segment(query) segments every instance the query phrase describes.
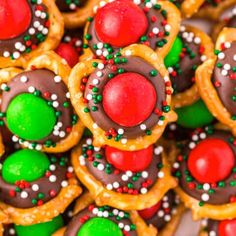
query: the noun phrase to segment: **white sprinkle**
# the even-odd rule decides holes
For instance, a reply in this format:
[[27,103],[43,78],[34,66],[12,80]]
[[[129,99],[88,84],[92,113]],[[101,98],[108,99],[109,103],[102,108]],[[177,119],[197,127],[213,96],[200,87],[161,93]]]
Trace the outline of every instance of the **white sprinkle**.
[[168,222],[171,220],[171,216],[169,215],[165,215],[164,218],[165,221]]
[[208,201],[209,199],[209,195],[207,193],[203,193],[201,196],[201,199],[204,201]]
[[51,171],[55,171],[56,170],[56,166],[52,164],[49,166],[49,168]]
[[98,208],[94,208],[92,211],[93,214],[96,215],[98,214]]
[[100,71],[99,71],[95,74],[99,77],[102,77],[103,73]]
[[35,33],[35,29],[34,28],[30,28],[28,32],[29,32],[30,35],[34,35]]
[[49,181],[52,182],[56,182],[57,179],[55,175],[51,175],[49,178]]
[[118,215],[121,219],[122,218],[124,217],[124,212],[122,211],[120,211]]
[[31,85],[28,89],[29,92],[31,93],[35,92],[35,88],[32,86]]
[[122,180],[124,181],[128,181],[128,179],[129,179],[127,175],[123,174],[121,177]]
[[103,171],[105,167],[104,166],[101,162],[99,165],[98,163],[97,169],[101,171]]
[[219,60],[220,59],[224,59],[225,58],[225,54],[222,52],[221,51],[218,55]]
[[230,70],[231,68],[230,64],[226,63],[228,64],[226,64],[222,67],[226,70]]
[[112,190],[113,188],[112,184],[107,184],[106,188],[109,190]]
[[155,26],[152,30],[152,31],[154,34],[158,34],[159,33],[159,29],[156,27]]
[[118,182],[114,182],[113,185],[113,186],[115,189],[119,188],[119,183]]
[[25,76],[21,76],[20,80],[22,83],[26,83],[28,80],[29,79]]
[[97,79],[93,79],[93,83],[94,85],[98,85],[99,84],[99,80]]
[[61,80],[61,77],[58,75],[54,77],[54,81],[57,83],[61,82],[62,78]]
[[63,187],[67,187],[68,186],[68,182],[65,180],[61,182],[61,186]]
[[159,178],[163,178],[164,176],[164,172],[160,171],[159,173],[158,171],[158,176]]
[[179,164],[178,162],[175,162],[173,165],[174,168],[177,169],[178,169],[180,165]]
[[206,137],[206,133],[202,133],[199,135],[201,139],[205,139]]
[[168,23],[166,26],[165,24],[165,29],[166,31],[170,31],[171,29],[171,27]]
[[194,40],[195,43],[198,44],[202,41],[201,40],[199,37],[195,37]]
[[104,64],[102,63],[98,63],[98,67],[97,65],[98,69],[100,69],[100,70],[104,69]]
[[37,28],[40,26],[40,22],[39,21],[35,21],[33,25],[36,29]]
[[92,144],[92,140],[93,139],[89,138],[86,140],[87,145],[91,145]]
[[147,171],[143,171],[142,174],[141,174],[144,179],[148,177],[148,172]]
[[14,59],[18,59],[20,57],[20,53],[19,52],[15,52],[14,51],[13,56]]
[[54,101],[52,104],[53,107],[56,108],[59,106],[59,102],[58,101]]
[[140,127],[141,130],[146,130],[146,125],[145,124],[141,124]]
[[113,209],[113,214],[117,216],[119,214],[119,210],[117,209]]
[[52,94],[51,97],[52,100],[56,100],[57,99],[57,95],[56,94]]
[[21,194],[21,198],[23,198],[24,199],[28,197],[28,193],[26,191],[22,191]]
[[86,99],[90,101],[91,99],[92,101],[92,94],[87,94]]
[[203,184],[203,188],[206,192],[207,191],[210,189],[210,185],[208,183],[204,183],[206,184]]
[[15,44],[15,48],[19,50],[21,46],[21,43],[20,42],[16,42]]
[[159,210],[161,211],[158,211],[158,215],[159,217],[163,217],[165,214],[163,210]]
[[11,54],[7,51],[4,51],[3,56],[5,57],[9,57],[10,55]]
[[138,5],[141,4],[141,0],[133,0],[134,4]]
[[121,222],[118,224],[119,228],[123,229],[124,227],[124,223]]
[[125,225],[124,230],[128,232],[130,231],[130,226],[129,225]]
[[190,142],[189,144],[189,148],[192,149],[196,147],[196,144],[194,142]]
[[37,184],[33,184],[31,188],[32,188],[33,191],[38,191],[39,189],[39,185]]
[[214,231],[210,231],[209,234],[209,236],[216,236],[216,232]]
[[98,49],[102,49],[103,48],[103,44],[104,43],[100,42],[97,44]]
[[103,217],[107,218],[108,216],[109,218],[109,212],[108,211],[104,211],[103,213]]
[[147,193],[147,189],[145,188],[141,188],[140,192],[142,193],[140,194],[146,194]]
[[60,131],[59,133],[59,137],[64,138],[66,134],[64,131]]
[[117,133],[121,135],[124,134],[124,129],[119,128],[117,132],[119,132]]
[[132,177],[133,174],[132,171],[126,171],[126,175],[129,177]]

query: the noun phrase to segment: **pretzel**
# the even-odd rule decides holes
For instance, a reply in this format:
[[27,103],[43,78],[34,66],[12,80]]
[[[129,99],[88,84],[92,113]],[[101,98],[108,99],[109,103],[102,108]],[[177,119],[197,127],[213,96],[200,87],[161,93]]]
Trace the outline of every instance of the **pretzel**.
[[[42,54],[41,52],[35,53],[35,57],[30,60],[25,66],[25,71],[29,71],[35,68],[40,69],[47,69],[53,72],[61,77],[66,86],[68,82],[68,74],[70,73],[70,69],[66,63],[57,55],[53,51],[49,51]],[[57,143],[55,147],[48,147],[44,145],[42,147],[42,151],[49,152],[62,152],[67,150],[74,146],[79,140],[82,134],[83,130],[83,126],[80,120],[73,126],[69,135],[65,138],[61,140]],[[4,69],[0,70],[0,84],[4,84],[10,82],[13,77],[23,72],[23,69],[13,68]],[[25,146],[25,142],[21,146]],[[29,143],[26,144],[29,145]]]
[[[64,32],[64,26],[63,19],[55,4],[55,2],[50,0],[43,0],[41,4],[38,4],[39,8],[42,4],[47,7],[49,15],[50,26],[45,26],[48,27],[48,32],[44,41],[35,47],[31,48],[31,46],[27,46],[25,47],[33,51],[26,53],[24,52],[22,55],[22,51],[16,50],[17,53],[21,54],[16,56],[19,58],[12,59],[10,58],[10,54],[5,57],[2,55],[0,55],[0,68],[10,67],[12,66],[17,67],[21,67],[28,63],[26,62],[31,59],[35,54],[40,54],[45,51],[55,49],[58,45],[59,44]],[[38,3],[32,3],[29,0],[29,4],[36,4]],[[30,36],[27,33],[26,36]],[[37,30],[36,27],[35,30]]]
[[[234,135],[236,135],[236,123],[235,121],[231,119],[231,115],[224,106],[220,99],[216,90],[211,81],[212,75],[217,59],[216,55],[213,59],[210,59],[206,61],[203,65],[199,67],[196,73],[196,81],[200,95],[206,104],[211,113],[223,124],[227,125],[230,128]],[[224,28],[220,34],[217,40],[216,45],[216,49],[220,50],[221,49],[221,45],[226,42],[234,42],[236,38],[236,30],[232,28]]]
[[[130,218],[132,222],[132,223],[136,225],[136,231],[138,236],[156,236],[157,234],[157,230],[152,225],[148,226],[146,224],[142,218],[140,217],[136,211],[130,211]],[[86,208],[93,203],[91,196],[88,192],[85,192],[85,195],[83,195],[79,198],[76,201],[76,206],[78,206],[74,208],[74,215]],[[65,231],[66,231],[66,227],[63,227],[54,233],[52,236],[63,236]]]
[[108,189],[98,180],[91,174],[85,165],[81,165],[79,158],[81,155],[81,146],[77,146],[72,152],[72,163],[75,172],[77,176],[84,185],[88,188],[90,193],[92,197],[95,201],[97,205],[101,206],[102,205],[107,205],[118,208],[124,210],[140,210],[151,207],[157,203],[164,195],[169,189],[175,187],[175,183],[174,179],[170,176],[169,172],[169,168],[164,152],[162,155],[163,166],[161,170],[165,176],[155,182],[153,186],[146,194],[142,195],[138,194],[139,195],[133,195],[125,193],[118,193],[114,191]]
[[210,5],[204,6],[204,3],[202,6],[195,15],[200,18],[205,18],[217,21],[221,12],[226,9],[230,6],[235,3],[235,0],[222,0],[217,3],[217,6],[213,6],[209,4]]
[[65,26],[66,28],[70,28],[83,27],[85,24],[89,16],[91,16],[93,12],[93,8],[98,4],[99,0],[88,0],[87,2],[86,0],[84,5],[80,7],[80,5],[75,11],[67,12],[62,12],[62,13],[64,20]]
[[[163,37],[168,42],[163,45],[164,46],[157,47],[154,49],[158,54],[160,57],[164,58],[168,53],[178,33],[180,22],[181,20],[180,13],[176,7],[171,3],[168,1],[158,1],[157,4],[161,6],[161,10],[165,11],[167,12],[167,16],[166,21],[169,26],[170,30],[168,36]],[[94,54],[91,49],[88,45],[89,41],[86,38],[87,33],[88,35],[88,30],[90,26],[91,17],[90,17],[85,27],[84,34],[84,54],[81,56],[80,61],[87,60],[94,58]],[[109,1],[107,0],[105,1],[101,1],[95,8],[94,15],[96,15],[97,9],[104,7],[104,3],[109,3]],[[151,8],[152,10],[154,5],[154,3]],[[139,5],[138,3],[137,5],[142,9]],[[135,42],[138,43],[140,42]]]
[[[199,99],[198,89],[195,83],[190,87],[190,88],[182,92],[180,92],[174,95],[172,103],[175,108],[179,108],[179,107],[191,105]],[[204,61],[205,59],[205,58],[210,59],[214,57],[213,49],[213,45],[212,41],[209,36],[202,31],[197,28],[193,27],[189,25],[183,25],[185,28],[184,32],[192,32],[196,38],[200,38],[201,39],[201,43],[200,47],[204,47],[204,51],[202,56],[204,56]]]
[[180,204],[176,209],[176,213],[173,214],[171,220],[158,234],[158,236],[170,236],[174,235],[175,232],[180,222],[182,216],[186,209],[185,208],[183,205],[184,204]]
[[229,21],[231,17],[235,17],[235,16],[234,12],[230,13],[227,13],[225,17],[224,14],[224,13],[228,11],[231,8],[235,7],[236,3],[236,1],[234,0],[235,1],[230,1],[229,4],[226,5],[219,10],[221,11],[218,11],[218,17],[217,15],[218,21],[215,25],[214,24],[212,35],[213,39],[216,41],[219,34],[222,30],[224,27],[228,27]]
[[[203,200],[203,198],[199,200],[197,198],[193,197],[185,191],[179,186],[175,190],[178,195],[183,203],[185,207],[192,209],[192,214],[193,220],[198,220],[202,218],[209,218],[215,220],[222,220],[235,218],[236,216],[235,212],[236,208],[236,203],[230,200],[229,199],[229,203],[217,204],[208,203],[207,200]],[[226,140],[226,137],[231,137],[229,132],[221,124],[217,124],[217,128],[221,128],[217,131],[224,132],[221,134],[219,133],[214,136],[214,128],[206,127],[206,132],[209,130],[210,135],[208,139],[209,140],[222,136],[222,140]],[[206,133],[202,130],[196,130],[193,135],[192,141],[187,144],[191,150],[191,145],[195,148],[193,141],[197,145],[206,138],[207,139]],[[182,155],[189,155],[188,151],[181,153],[177,151],[171,155],[175,155],[176,159],[181,158]],[[193,179],[190,183],[195,183],[194,189],[199,182]],[[200,194],[209,193],[203,187],[204,191]],[[197,136],[199,141],[194,141]],[[223,182],[226,181],[224,178]],[[204,185],[204,183],[201,184]],[[175,169],[174,165],[173,166]],[[190,173],[189,169],[188,170]]]
[[191,0],[193,1],[184,0],[180,6],[180,10],[183,18],[189,18],[198,11],[198,10],[201,6],[203,4],[204,0]]
[[82,189],[78,186],[71,183],[69,183],[69,185],[61,190],[58,196],[46,203],[41,206],[33,207],[34,208],[24,209],[16,208],[2,202],[0,202],[0,207],[3,211],[5,213],[10,217],[11,221],[15,223],[16,224],[25,225],[29,225],[39,223],[46,222],[55,217],[61,213],[65,212],[64,211],[71,202],[78,196],[79,196],[82,191]]
[[[162,134],[167,123],[176,120],[176,114],[172,111],[162,115],[166,116],[162,126],[156,125],[152,128],[152,134],[147,136],[140,136],[136,138],[128,139],[123,142],[122,139],[118,142],[107,138],[104,130],[100,127],[96,125],[92,118],[90,114],[85,112],[87,106],[84,102],[83,97],[83,92],[79,89],[83,85],[82,81],[84,77],[87,77],[92,74],[95,70],[92,63],[102,63],[102,61],[96,60],[89,61],[85,61],[78,64],[74,67],[70,75],[69,80],[69,89],[71,96],[71,100],[78,115],[85,125],[90,129],[94,136],[94,144],[97,146],[101,146],[106,144],[123,150],[137,150],[142,149],[148,146],[156,141]],[[122,50],[121,53],[122,56],[128,56],[140,57],[151,65],[159,71],[160,75],[164,77],[167,85],[169,80],[168,74],[161,59],[157,55],[156,53],[146,46],[142,45],[132,45]],[[168,106],[171,101],[171,96],[167,94],[166,99]],[[170,87],[167,87],[169,91],[173,91]]]

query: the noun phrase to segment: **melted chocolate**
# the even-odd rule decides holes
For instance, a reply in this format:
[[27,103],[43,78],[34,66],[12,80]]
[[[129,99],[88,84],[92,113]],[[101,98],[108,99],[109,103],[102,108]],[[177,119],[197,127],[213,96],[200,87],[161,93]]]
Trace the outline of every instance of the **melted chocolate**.
[[[55,197],[57,196],[57,195],[60,191],[62,187],[61,184],[66,179],[67,167],[63,166],[61,166],[57,163],[54,164],[56,168],[54,171],[50,171],[52,175],[56,175],[56,181],[52,183],[49,179],[49,175],[48,178],[46,175],[34,181],[30,182],[30,186],[25,188],[21,189],[21,191],[17,191],[16,188],[19,187],[19,186],[5,182],[2,177],[1,175],[0,177],[0,200],[5,203],[17,208],[30,208],[36,206],[37,206],[37,200],[35,204],[31,201],[34,199],[39,200],[41,199],[44,203],[49,201]],[[27,192],[28,196],[28,197],[24,198],[20,197],[22,192],[23,191]],[[34,185],[38,185],[39,189],[35,192],[32,187]],[[56,195],[50,195],[50,190],[54,190],[55,194]],[[14,192],[16,196],[11,196],[9,192]],[[41,197],[40,199],[38,195],[40,193],[44,194],[43,195],[42,199]],[[61,159],[55,159],[59,161]]]
[[3,236],[17,236],[14,226],[14,224],[4,224],[3,226],[4,230],[3,228],[4,232],[3,230]]
[[[66,86],[63,82],[57,83],[54,82],[54,78],[56,75],[52,72],[48,70],[44,69],[37,69],[37,70],[25,72],[19,74],[12,79],[8,84],[11,90],[3,92],[2,97],[1,112],[6,112],[8,106],[13,98],[22,93],[29,93],[28,90],[29,87],[32,86],[37,90],[41,91],[41,96],[48,101],[51,101],[51,95],[54,94],[58,95],[56,101],[58,101],[59,105],[56,109],[62,113],[58,118],[57,122],[61,122],[62,124],[61,130],[65,131],[65,137],[61,138],[59,135],[57,136],[52,133],[47,137],[41,140],[34,140],[42,144],[46,142],[44,141],[50,140],[55,143],[65,138],[68,134],[65,130],[72,125],[72,118],[73,112],[71,104],[67,108],[62,105],[66,102],[70,104],[68,98],[66,98],[66,94],[68,91]],[[21,82],[21,77],[25,76],[29,79],[25,82]],[[51,94],[49,98],[45,98],[44,94],[47,93]],[[7,124],[6,119],[3,121]]]
[[[162,230],[171,219],[173,210],[174,210],[176,206],[175,199],[175,194],[173,191],[169,191],[163,198],[163,199],[161,202],[161,206],[158,210],[156,214],[151,218],[147,220],[145,220],[147,224],[151,224],[156,227],[159,231]],[[161,213],[159,216],[160,211],[164,212],[163,216]]]
[[[166,42],[165,37],[168,32],[163,25],[165,25],[166,17],[168,13],[162,9],[160,5],[156,4],[157,5],[158,5],[160,9],[155,9],[154,7],[150,8],[149,8],[148,12],[144,11],[146,15],[148,22],[148,27],[146,32],[144,36],[148,37],[147,38],[146,40],[142,40],[141,38],[139,42],[136,43],[144,43],[148,45],[153,49],[155,50],[156,48],[164,46]],[[96,52],[97,48],[93,46],[101,42],[102,42],[99,38],[96,33],[95,27],[95,23],[96,22],[92,21],[89,26],[88,30],[88,34],[91,35],[91,40],[87,41],[90,48],[94,53],[94,54],[98,54]],[[159,34],[153,34],[153,28],[158,28],[159,32]],[[137,5],[142,9],[146,8],[145,7],[145,3],[141,3],[143,4]],[[116,52],[120,49],[111,45],[112,48],[114,52]]]
[[83,2],[80,0],[71,0],[68,4],[68,1],[64,0],[56,0],[56,4],[61,12],[66,12],[75,11],[80,4],[80,2]]
[[236,28],[236,16],[232,16],[234,17],[231,17],[227,23],[226,27]]
[[182,54],[185,55],[179,59],[181,60],[173,67],[171,67],[175,74],[171,73],[170,72],[170,77],[174,91],[174,94],[183,92],[188,89],[194,84],[195,76],[195,71],[197,67],[201,64],[201,60],[199,52],[199,44],[194,43],[193,38],[190,42],[188,41],[189,35],[187,38],[183,37],[185,33],[185,32],[190,33],[192,32],[185,31],[178,34],[181,39],[183,43],[183,47],[186,51]]
[[[180,167],[178,169],[181,175],[180,174],[179,180],[179,184],[183,191],[192,197],[200,201],[201,201],[201,195],[204,193],[209,193],[201,188],[199,188],[195,187],[194,189],[189,188],[189,182],[187,181],[187,177],[190,176],[192,177],[192,179],[191,183],[195,184],[195,186],[201,185],[191,176],[189,172],[187,165],[187,158],[189,156],[191,150],[189,147],[189,143],[181,154],[185,157],[187,157],[183,161],[179,162]],[[213,188],[215,192],[209,195],[209,200],[205,203],[216,205],[225,204],[230,202],[230,197],[235,196],[236,190],[235,186],[231,186],[230,183],[231,181],[235,182],[235,173],[232,171],[230,175],[222,182],[226,183],[224,187],[220,187],[217,185]],[[207,138],[215,138],[220,139],[228,143],[228,144],[236,156],[236,148],[234,144],[229,142],[229,141],[232,137],[230,133],[223,131],[216,131],[212,134],[208,134]]]
[[[8,57],[11,56],[13,60],[14,59],[18,59],[17,58],[14,53],[16,52],[21,54],[26,52],[27,53],[28,53],[35,48],[35,46],[39,44],[45,40],[48,33],[48,24],[47,26],[48,18],[48,12],[47,7],[43,4],[36,4],[31,2],[33,1],[28,0],[30,8],[31,8],[32,16],[31,22],[26,32],[14,38],[6,40],[0,40],[0,56]],[[36,16],[35,12],[39,6],[42,8],[41,12],[42,12],[40,16]],[[21,44],[18,49],[17,43]],[[27,44],[25,43],[28,42]]]
[[[131,176],[127,175],[127,172],[119,170],[119,173],[115,173],[116,169],[113,165],[108,162],[105,155],[105,150],[102,148],[98,149],[94,146],[92,156],[94,157],[91,162],[91,158],[85,158],[87,168],[91,175],[101,182],[102,182],[104,186],[112,185],[113,187],[115,182],[119,183],[119,188],[123,188],[126,187],[128,192],[128,185],[132,183],[132,189],[138,190],[139,192],[142,187],[142,184],[148,181],[151,183],[145,188],[149,189],[155,184],[158,178],[159,167],[162,167],[162,161],[161,154],[157,155],[153,153],[153,157],[151,162],[147,168],[144,171],[148,173],[148,177],[147,175],[145,179],[142,175],[142,171],[135,173],[131,172]],[[84,141],[82,145],[83,156],[86,156],[87,151],[89,147]],[[103,165],[103,170],[100,170],[98,165]],[[129,176],[128,179],[124,180],[123,176]],[[154,152],[155,152],[156,147],[154,147]],[[107,166],[109,166],[109,169],[106,169]],[[115,191],[117,189],[112,189]]]
[[[64,236],[77,236],[78,233],[80,228],[84,225],[83,224],[80,219],[84,217],[84,216],[88,216],[89,218],[88,220],[92,218],[98,217],[98,216],[94,214],[92,210],[89,210],[89,208],[87,208],[85,209],[76,215],[75,215],[71,221],[68,225],[64,234]],[[110,212],[112,216],[110,216],[106,219],[112,220],[112,221],[117,224],[122,223],[125,225],[132,225],[132,223],[130,219],[129,218],[129,214],[127,213],[124,214],[128,216],[123,218],[122,218],[119,220],[117,220],[116,215],[113,214],[114,210],[114,209],[110,207],[105,206],[101,208],[103,208],[109,212]],[[127,233],[131,236],[137,236],[137,234],[136,230],[132,230]],[[116,210],[119,212],[123,212],[124,211]],[[98,209],[100,209],[99,207]]]
[[[219,59],[220,54],[218,54],[218,59],[215,66],[213,74],[212,82],[213,82],[217,91],[219,97],[221,101],[225,107],[229,112],[232,115],[236,115],[236,79],[230,77],[231,74],[235,74],[234,69],[235,67],[236,69],[236,61],[233,59],[236,51],[236,42],[232,42],[234,43],[231,43],[231,47],[224,50],[222,52],[226,56],[222,59]],[[230,65],[230,69],[228,71],[224,69],[226,65]],[[226,71],[227,75],[222,74]]]
[[[158,98],[156,103],[156,107],[160,111],[162,111],[162,105],[166,98],[165,89],[165,82],[159,73],[155,76],[151,77],[149,72],[156,69],[153,66],[146,62],[142,59],[137,57],[127,57],[128,62],[117,65],[118,68],[124,69],[125,72],[134,72],[142,75],[152,83],[156,91]],[[109,118],[106,114],[103,108],[102,103],[95,104],[93,99],[88,102],[88,106],[90,109],[90,113],[95,123],[104,130],[107,131],[111,128],[117,130],[121,128],[124,130],[124,137],[131,138],[135,138],[141,135],[145,135],[145,131],[141,130],[139,125],[132,127],[127,127],[121,126],[116,123]],[[114,76],[118,74],[118,72],[111,69],[112,65],[108,64],[101,70],[103,76],[99,78],[100,80],[98,85],[95,86],[98,88],[100,94],[102,94],[105,84],[110,80],[108,76],[111,72]],[[151,129],[152,127],[156,125],[159,119],[159,116],[153,112],[146,120],[141,122],[146,124],[147,129]],[[96,74],[100,69],[96,69],[89,77],[87,84],[86,83],[86,88],[84,96],[86,98],[91,92],[89,85],[93,85],[93,80],[98,78]],[[92,106],[97,106],[98,110],[93,112],[92,110]]]

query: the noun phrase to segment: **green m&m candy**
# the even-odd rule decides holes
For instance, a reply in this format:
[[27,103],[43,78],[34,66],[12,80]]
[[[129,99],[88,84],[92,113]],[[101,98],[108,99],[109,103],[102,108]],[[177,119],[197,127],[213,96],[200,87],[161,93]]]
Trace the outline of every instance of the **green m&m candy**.
[[189,106],[182,107],[175,110],[178,116],[177,124],[178,124],[183,127],[188,128],[196,128],[204,126],[210,124],[214,119],[214,118],[207,108],[203,101],[201,100],[199,100],[193,104]]
[[171,67],[178,63],[180,59],[180,54],[182,50],[183,46],[183,43],[180,37],[176,37],[176,38],[173,45],[171,49],[167,55],[164,60],[164,63],[167,68],[170,67]]
[[44,153],[38,151],[32,150],[24,149],[14,153],[7,157],[7,159],[3,162],[2,171],[2,176],[4,180],[8,183],[14,184],[16,181],[23,180],[30,182],[38,179],[42,177],[48,169],[50,165],[50,162],[48,158]]
[[11,132],[23,139],[30,140],[34,141],[42,139],[48,136],[52,132],[57,120],[55,112],[53,108],[48,105],[46,100],[43,99],[32,94],[27,93],[23,93],[13,98],[8,107],[6,113],[6,117],[7,125]]
[[63,226],[63,220],[61,214],[50,221],[48,222],[42,223],[26,226],[16,225],[14,226],[17,234],[17,236],[33,236],[31,235],[40,236],[50,236],[57,230]]
[[77,236],[123,236],[123,234],[117,224],[110,220],[105,218],[100,218],[96,217],[89,220],[85,223],[82,226],[77,234]]

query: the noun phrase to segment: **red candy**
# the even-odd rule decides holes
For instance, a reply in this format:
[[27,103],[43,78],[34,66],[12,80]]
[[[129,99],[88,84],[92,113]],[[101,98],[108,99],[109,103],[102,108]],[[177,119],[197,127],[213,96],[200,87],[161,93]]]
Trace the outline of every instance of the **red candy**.
[[95,29],[98,37],[102,42],[111,44],[113,46],[119,47],[123,47],[134,43],[138,41],[141,36],[145,34],[148,26],[148,22],[146,17],[143,11],[135,4],[131,1],[127,0],[119,1],[114,1],[105,5],[104,7],[99,9],[96,15],[95,20]]
[[160,208],[161,206],[161,201],[159,202],[155,205],[149,208],[142,210],[138,211],[139,215],[145,220],[147,220],[153,217]]
[[32,16],[31,10],[29,4],[27,0],[0,0],[0,40],[9,39],[14,38],[25,32],[28,28],[30,24]]
[[120,170],[125,171],[129,170],[135,172],[142,171],[146,169],[150,164],[152,160],[153,154],[153,147],[152,145],[148,147],[148,148],[137,151],[125,151],[121,150],[108,146],[106,146],[105,150],[105,154],[108,161],[111,164],[116,168]]
[[214,183],[223,180],[230,175],[231,171],[234,166],[235,162],[234,154],[229,145],[224,141],[220,139],[214,138],[209,138],[200,142],[190,153],[187,164],[190,171],[192,175],[195,179],[201,183]]
[[154,110],[157,98],[156,92],[154,86],[143,76],[137,73],[128,72],[118,75],[108,82],[105,86],[103,92],[103,106],[106,113],[113,121],[120,125],[128,127],[132,127],[138,125],[148,118],[153,111]]
[[235,236],[236,230],[236,219],[232,219],[234,220],[225,220],[220,222],[218,226],[219,236]]
[[70,67],[72,67],[76,64],[78,63],[79,56],[75,48],[69,44],[63,43],[61,43],[55,51],[56,51],[56,53],[66,60]]

